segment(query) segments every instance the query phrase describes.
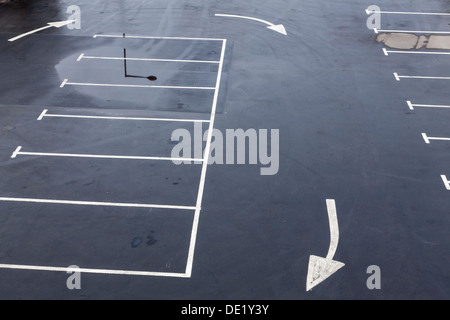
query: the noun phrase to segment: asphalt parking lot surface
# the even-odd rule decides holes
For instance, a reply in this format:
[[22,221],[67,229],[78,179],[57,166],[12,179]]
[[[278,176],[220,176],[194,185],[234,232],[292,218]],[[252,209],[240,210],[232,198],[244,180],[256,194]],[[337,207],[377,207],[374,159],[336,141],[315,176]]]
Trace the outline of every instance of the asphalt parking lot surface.
[[[447,1],[322,1],[199,1],[195,0],[145,1],[33,1],[0,5],[0,299],[284,300],[329,300],[450,299],[450,205],[449,52],[446,35],[450,35],[450,8]],[[241,130],[250,134],[240,163],[238,144],[229,147],[228,132]],[[413,44],[401,49],[412,37],[386,39],[386,34],[413,34]],[[58,28],[48,22],[68,21]],[[376,5],[382,12],[365,10]]]

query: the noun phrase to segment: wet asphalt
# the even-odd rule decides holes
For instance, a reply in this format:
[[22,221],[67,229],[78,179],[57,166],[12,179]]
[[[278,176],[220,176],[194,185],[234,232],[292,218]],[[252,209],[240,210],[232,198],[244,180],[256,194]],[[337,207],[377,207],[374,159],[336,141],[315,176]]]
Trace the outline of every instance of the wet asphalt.
[[[70,17],[66,10],[73,2],[37,0],[28,4],[0,5],[0,198],[52,199],[114,203],[130,203],[196,206],[202,164],[175,165],[170,161],[52,157],[43,153],[170,157],[174,144],[170,136],[179,128],[195,135],[193,122],[129,121],[107,121],[99,119],[46,117],[36,120],[46,108],[50,114],[102,117],[129,117],[210,120],[213,90],[154,89],[130,86],[176,86],[215,87],[219,67],[217,63],[180,63],[128,60],[125,71],[124,60],[76,59],[82,54],[93,57],[122,57],[141,58],[219,61],[222,41],[151,39],[134,39],[129,36],[206,38],[227,39],[214,127],[224,133],[229,129],[279,129],[279,170],[276,175],[260,176],[261,164],[214,164],[208,165],[198,225],[193,210],[56,204],[0,200],[0,265],[67,267],[72,265],[100,270],[136,270],[168,274],[186,272],[193,227],[198,227],[190,277],[122,275],[81,273],[81,290],[69,290],[66,285],[67,272],[0,268],[0,299],[76,299],[223,300],[448,299],[450,295],[449,253],[450,195],[440,176],[449,174],[450,143],[443,141],[424,142],[421,132],[433,137],[450,137],[448,109],[408,108],[407,100],[422,104],[449,105],[449,80],[394,79],[393,74],[450,77],[448,55],[384,55],[375,33],[366,27],[366,7],[375,4],[388,11],[450,12],[448,1],[338,1],[199,1],[195,0],[145,1],[76,1],[81,10],[81,29],[51,28],[13,42],[7,39]],[[310,254],[325,257],[331,242],[325,199],[335,199],[339,224],[339,242],[334,259],[346,265],[308,293],[305,289]],[[382,25],[389,29],[450,31],[449,16],[382,15]],[[262,22],[214,16],[218,13],[255,17],[286,26],[287,36],[268,30]],[[381,289],[369,289],[367,268],[374,265],[379,266]],[[130,87],[61,85],[66,78],[68,83],[125,84]],[[16,148],[41,155],[12,154]],[[125,38],[92,37],[125,34]]]

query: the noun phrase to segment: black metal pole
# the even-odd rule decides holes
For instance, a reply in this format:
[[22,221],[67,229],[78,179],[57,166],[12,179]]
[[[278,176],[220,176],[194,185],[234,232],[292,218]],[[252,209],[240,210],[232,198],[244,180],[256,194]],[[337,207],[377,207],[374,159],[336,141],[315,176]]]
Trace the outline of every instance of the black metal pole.
[[124,48],[124,66],[125,78],[129,77],[128,76],[127,71],[127,59],[126,52],[126,48]]

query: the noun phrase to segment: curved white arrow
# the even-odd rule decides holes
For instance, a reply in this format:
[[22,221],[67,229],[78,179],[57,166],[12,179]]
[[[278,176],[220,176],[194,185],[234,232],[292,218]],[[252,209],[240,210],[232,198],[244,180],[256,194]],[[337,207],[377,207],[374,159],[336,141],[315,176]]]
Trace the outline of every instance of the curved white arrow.
[[335,200],[327,199],[326,201],[330,226],[330,244],[327,256],[324,258],[312,255],[310,257],[307,276],[306,289],[308,291],[329,277],[345,265],[346,264],[333,260],[332,260],[336,252],[339,240],[339,232]]
[[261,22],[268,25],[268,27],[267,28],[282,34],[284,35],[288,35],[287,34],[285,27],[281,24],[276,25],[272,23],[265,20],[251,17],[238,15],[222,14],[215,14],[215,16],[222,17],[226,17],[239,18],[251,20]]
[[12,38],[10,39],[7,40],[11,42],[12,42],[24,37],[41,31],[52,27],[60,28],[61,27],[67,25],[76,21],[77,20],[69,20],[65,21],[51,22],[47,23],[47,26],[33,30],[31,31]]

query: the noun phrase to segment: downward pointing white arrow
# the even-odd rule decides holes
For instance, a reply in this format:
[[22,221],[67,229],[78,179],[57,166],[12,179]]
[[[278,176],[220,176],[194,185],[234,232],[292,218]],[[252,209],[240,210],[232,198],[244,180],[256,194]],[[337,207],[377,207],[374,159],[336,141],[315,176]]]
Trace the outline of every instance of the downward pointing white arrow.
[[306,286],[306,290],[308,291],[329,277],[345,265],[343,263],[332,260],[337,249],[339,238],[339,233],[337,215],[335,200],[328,199],[326,200],[330,226],[330,244],[328,253],[326,258],[311,255],[309,262]]
[[287,36],[287,32],[284,26],[281,24],[276,25],[272,23],[262,19],[245,16],[238,15],[222,14],[215,14],[215,16],[222,17],[226,17],[239,18],[256,21],[261,22],[268,25],[268,27],[267,28],[282,34]]
[[8,40],[10,42],[12,42],[24,37],[41,31],[52,27],[60,28],[61,27],[67,25],[76,21],[77,20],[69,20],[65,21],[51,22],[47,23],[47,26],[33,30],[29,32],[25,33],[15,37]]

